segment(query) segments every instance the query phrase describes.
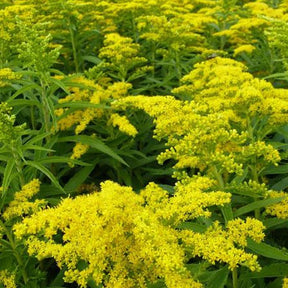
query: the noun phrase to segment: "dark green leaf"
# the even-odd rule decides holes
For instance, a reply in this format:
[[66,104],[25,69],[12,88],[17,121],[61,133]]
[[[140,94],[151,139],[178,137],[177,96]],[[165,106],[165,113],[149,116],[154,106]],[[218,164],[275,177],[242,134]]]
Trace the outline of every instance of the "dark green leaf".
[[75,192],[78,187],[85,182],[85,181],[93,170],[97,162],[98,161],[94,161],[92,165],[93,166],[88,166],[84,168],[83,168],[69,179],[68,183],[64,186],[64,190],[68,193],[70,193]]
[[71,163],[84,166],[91,166],[91,164],[87,163],[84,162],[76,159],[72,159],[67,157],[55,156],[49,156],[48,158],[42,159],[37,162],[40,163],[44,164],[51,163]]
[[271,218],[263,221],[263,225],[268,229],[288,222],[288,219],[280,219],[276,217],[272,218]]
[[100,140],[96,138],[91,136],[82,135],[78,135],[76,136],[71,136],[60,138],[59,137],[58,142],[73,142],[80,143],[88,145],[93,148],[108,155],[114,159],[129,167],[129,165],[117,154],[108,146]]
[[77,109],[90,108],[106,109],[110,109],[112,108],[108,106],[103,104],[96,104],[88,102],[76,101],[74,102],[68,102],[56,104],[55,107],[56,109],[61,108],[79,108]]
[[280,277],[287,276],[288,274],[288,264],[282,263],[275,263],[270,265],[262,267],[261,271],[259,272],[249,272],[245,273],[240,276],[240,279],[253,278],[257,278],[276,277]]
[[263,175],[272,174],[284,174],[288,173],[288,164],[284,164],[286,165],[281,165],[274,167],[276,166],[272,166],[266,169],[262,172]]
[[256,201],[240,208],[235,211],[234,213],[234,217],[237,217],[255,210],[256,209],[262,208],[273,204],[278,203],[284,199],[286,198],[284,197],[281,197],[277,198],[273,198]]
[[59,183],[56,178],[51,172],[49,169],[48,169],[43,165],[37,162],[31,161],[26,161],[25,164],[29,166],[33,167],[40,171],[49,178],[54,185],[59,189],[64,192],[65,192],[64,190]]
[[191,230],[195,232],[202,233],[206,231],[207,227],[203,225],[197,223],[191,222],[184,222],[180,224],[179,224],[177,228],[180,229],[187,230]]
[[287,252],[274,247],[269,245],[265,243],[258,243],[254,241],[251,239],[247,239],[247,247],[250,249],[254,252],[265,257],[278,260],[288,261],[288,254]]
[[223,288],[227,282],[227,280],[229,272],[228,268],[226,266],[221,269],[217,271],[210,272],[210,277],[209,275],[208,280],[205,287],[210,288]]
[[15,161],[16,160],[12,159],[8,161],[4,171],[4,175],[2,185],[3,192],[2,193],[2,198],[4,198],[7,192],[9,185],[13,178],[12,176],[15,165]]
[[274,190],[280,191],[286,189],[288,186],[288,177],[286,177],[282,179],[271,187]]

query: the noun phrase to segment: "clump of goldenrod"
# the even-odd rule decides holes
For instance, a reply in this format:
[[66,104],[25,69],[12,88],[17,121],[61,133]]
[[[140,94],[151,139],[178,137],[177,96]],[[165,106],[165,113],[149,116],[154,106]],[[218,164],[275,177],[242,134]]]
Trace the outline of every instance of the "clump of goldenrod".
[[[24,220],[14,226],[15,236],[20,237],[29,236],[27,240],[28,252],[32,255],[36,255],[39,260],[48,257],[54,257],[59,267],[68,266],[65,275],[65,282],[77,282],[81,287],[85,287],[88,280],[92,278],[98,286],[101,282],[106,287],[145,287],[147,281],[154,282],[160,277],[164,279],[168,287],[203,287],[193,280],[184,266],[184,252],[178,242],[177,231],[168,225],[165,225],[151,209],[156,204],[154,209],[158,210],[156,202],[162,200],[158,198],[146,205],[144,197],[133,192],[131,188],[121,186],[110,181],[101,184],[101,192],[93,193],[89,195],[79,196],[74,199],[68,198],[64,199],[59,206],[49,209],[45,209]],[[63,243],[56,242],[54,237],[60,230],[63,234]],[[78,267],[79,261],[86,262],[86,267],[80,271]],[[163,199],[167,198],[167,192],[162,191]],[[177,209],[173,209],[170,213],[177,213]],[[152,192],[154,187],[152,186],[150,191]]]
[[40,182],[38,179],[34,179],[22,187],[22,189],[14,194],[14,199],[10,202],[8,206],[3,213],[3,217],[6,221],[14,218],[18,216],[27,215],[33,214],[34,213],[42,208],[47,204],[46,200],[42,199],[37,199],[33,201],[28,201],[39,192],[40,186]]
[[[262,241],[264,237],[263,229],[265,228],[261,221],[247,217],[246,221],[239,219],[235,219],[228,222],[226,230],[222,228],[220,224],[216,222],[203,233],[198,233],[191,231],[182,231],[182,238],[184,242],[188,247],[192,247],[192,257],[200,256],[207,260],[211,263],[215,264],[216,261],[228,263],[229,269],[232,270],[240,265],[248,267],[251,271],[260,270],[260,266],[257,260],[257,256],[253,254],[245,252],[246,251],[242,248],[247,246],[246,238],[249,237],[258,242]],[[236,247],[234,243],[238,244],[241,248]]]
[[[200,256],[212,263],[216,261],[227,263],[231,269],[240,265],[246,266],[253,271],[258,269],[257,256],[245,252],[246,238],[250,237],[259,243],[264,237],[263,231],[264,227],[260,221],[248,218],[244,221],[240,219],[229,221],[225,230],[216,222],[202,234],[187,230],[174,229],[183,221],[192,220],[201,216],[208,217],[212,214],[206,208],[216,205],[221,206],[230,202],[230,193],[211,190],[216,182],[206,177],[195,177],[184,183],[178,183],[174,197],[169,197],[168,192],[152,182],[137,195],[130,187],[124,187],[110,181],[102,183],[100,192],[79,196],[74,199],[67,198],[54,208],[42,210],[14,225],[14,233],[19,238],[26,238],[29,255],[35,255],[39,260],[49,257],[54,257],[60,269],[64,265],[68,268],[65,272],[65,282],[71,282],[75,281],[83,288],[89,279],[93,279],[97,285],[102,284],[106,287],[146,287],[147,282],[155,282],[158,278],[162,278],[168,287],[202,287],[200,283],[194,280],[185,267],[185,249],[192,251],[190,256]],[[54,237],[60,230],[63,235],[63,242],[56,241]],[[85,268],[78,270],[80,261],[86,263]],[[178,245],[181,238],[184,245]],[[221,244],[223,249],[218,249]],[[227,255],[227,247],[230,252]]]
[[2,283],[3,284],[5,288],[16,288],[15,274],[11,273],[7,270],[0,270],[0,283]]

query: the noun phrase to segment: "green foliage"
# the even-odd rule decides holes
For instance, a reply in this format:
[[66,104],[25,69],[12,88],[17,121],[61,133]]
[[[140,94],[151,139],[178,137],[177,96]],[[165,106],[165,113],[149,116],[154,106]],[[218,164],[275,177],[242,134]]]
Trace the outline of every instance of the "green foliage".
[[287,95],[288,41],[287,1],[215,1],[205,0],[181,1],[177,0],[89,1],[33,0],[0,2],[0,171],[1,187],[0,210],[0,287],[22,287],[98,287],[166,287],[170,288],[199,287],[217,288],[288,287],[288,225],[288,161],[288,99]]

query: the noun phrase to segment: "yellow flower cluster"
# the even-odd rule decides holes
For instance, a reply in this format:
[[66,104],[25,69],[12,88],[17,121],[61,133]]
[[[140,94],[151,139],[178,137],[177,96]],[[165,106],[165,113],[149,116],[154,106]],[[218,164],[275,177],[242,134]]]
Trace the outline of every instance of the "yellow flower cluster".
[[278,203],[271,205],[267,206],[265,210],[267,214],[269,214],[277,217],[281,219],[287,219],[288,217],[288,194],[282,191],[269,191],[267,196],[268,200],[270,198],[282,198],[283,196],[283,200]]
[[[129,65],[141,64],[147,61],[144,57],[136,57],[139,52],[140,45],[135,43],[131,43],[134,41],[130,38],[124,37],[116,33],[110,33],[105,36],[104,45],[100,50],[99,57],[108,60],[115,65],[119,65],[120,66],[124,64],[128,65],[127,61],[129,58]],[[131,67],[127,67],[128,69]]]
[[[59,267],[66,266],[65,277],[66,282],[77,282],[80,287],[86,287],[87,280],[92,278],[97,285],[102,284],[106,287],[146,287],[147,282],[156,282],[159,278],[163,278],[168,288],[189,287],[199,288],[203,286],[193,280],[184,265],[185,254],[183,249],[179,244],[179,231],[170,226],[178,221],[173,221],[168,224],[164,221],[176,213],[182,213],[179,206],[185,204],[188,208],[189,202],[181,201],[170,200],[166,192],[152,183],[139,194],[134,193],[130,187],[123,187],[108,180],[101,184],[101,191],[87,195],[79,196],[74,199],[66,198],[56,207],[42,210],[25,219],[20,223],[15,224],[13,229],[16,236],[22,238],[27,235],[28,253],[42,259],[48,257],[52,257],[56,260]],[[57,242],[54,237],[60,230],[63,234],[63,243]],[[191,194],[189,201],[203,203],[207,200],[194,199]],[[162,214],[162,207],[167,203],[170,208],[166,209],[167,216]],[[185,193],[181,193],[179,188],[179,194],[178,198],[184,197]],[[85,263],[84,268],[79,268],[80,262]],[[214,202],[219,202],[215,197]]]
[[133,39],[128,37],[124,37],[117,33],[110,33],[105,36],[103,47],[99,50],[99,58],[104,60],[99,65],[94,68],[94,72],[100,70],[103,74],[103,72],[109,76],[112,76],[119,80],[128,82],[139,77],[152,69],[152,67],[147,66],[143,66],[147,61],[146,57],[139,56],[140,52],[140,45],[137,43],[133,43]]
[[[222,49],[225,45],[234,47],[234,57],[241,53],[245,52],[250,54],[256,48],[255,44],[261,39],[261,35],[265,29],[272,25],[268,18],[281,19],[285,19],[286,17],[287,8],[282,5],[277,8],[275,4],[272,8],[266,1],[249,1],[245,4],[235,5],[234,1],[230,8],[229,6],[225,8],[221,5],[211,8],[211,13],[214,9],[214,17],[218,20],[218,24],[222,29],[213,33],[214,37],[222,39]],[[225,18],[217,16],[220,11],[228,16]],[[219,1],[225,4],[226,1]]]
[[11,273],[6,270],[1,270],[0,273],[0,283],[2,283],[3,284],[5,288],[15,288],[17,287],[15,281],[15,275]]
[[110,122],[112,123],[113,127],[119,127],[119,130],[124,133],[133,137],[135,137],[137,133],[138,133],[136,129],[129,121],[126,116],[120,116],[119,114],[113,113],[110,117]]
[[[75,86],[70,88],[71,94],[62,99],[59,100],[59,103],[65,103],[81,101],[85,101],[92,104],[97,104],[104,103],[110,99],[117,99],[123,97],[127,94],[127,90],[131,88],[131,84],[123,82],[118,82],[114,83],[106,88],[106,89],[90,80],[83,77],[72,78],[72,83],[75,83]],[[67,109],[59,109],[55,111],[56,115],[61,118],[57,121],[58,129],[62,130],[66,130],[70,128],[76,123],[75,134],[79,134],[84,131],[89,123],[93,120],[99,118],[103,116],[104,112],[103,108],[99,107],[100,108],[89,108],[79,109],[70,113],[66,115],[64,113],[70,111]],[[64,114],[64,117],[61,117]]]
[[21,75],[18,74],[14,72],[9,68],[2,68],[4,69],[0,69],[0,88],[3,87],[8,86],[11,81],[16,80],[21,78]]
[[[165,97],[157,96],[152,97],[138,96],[136,97],[127,97],[114,103],[113,106],[118,107],[129,105],[142,109],[155,118],[156,127],[154,132],[157,140],[167,136],[168,140],[167,145],[172,147],[159,155],[158,158],[159,163],[163,163],[167,159],[173,158],[177,160],[175,168],[179,169],[186,168],[197,168],[203,170],[210,166],[219,165],[221,168],[230,172],[236,172],[241,174],[242,168],[241,162],[238,164],[233,157],[233,153],[239,153],[239,146],[247,139],[245,134],[239,135],[236,130],[231,129],[227,117],[224,113],[221,115],[216,114],[202,115],[197,111],[199,107],[195,102],[185,102],[177,100],[170,96]],[[220,146],[227,149],[219,150]],[[183,138],[178,137],[183,135]]]
[[[247,217],[246,221],[239,219],[229,221],[227,225],[227,230],[224,230],[218,222],[214,222],[204,233],[197,233],[192,231],[184,230],[181,233],[183,242],[187,247],[191,247],[191,257],[199,256],[213,264],[217,262],[223,262],[228,264],[230,269],[232,270],[240,265],[248,267],[252,271],[260,270],[260,267],[257,261],[257,256],[247,252],[243,249],[246,245],[246,238],[250,237],[257,242],[263,241],[264,235],[263,233],[264,227],[261,221]],[[243,248],[238,248],[236,244],[240,245]]]
[[5,210],[2,215],[3,217],[6,221],[18,216],[27,215],[34,213],[42,208],[47,204],[46,200],[42,199],[37,199],[32,202],[28,201],[39,192],[40,186],[40,182],[38,179],[34,179],[27,184],[22,187],[22,189],[14,194],[14,199],[10,202],[8,206]]
[[181,97],[190,98],[201,104],[206,104],[208,113],[215,112],[232,110],[231,116],[231,120],[244,122],[239,117],[244,118],[247,116],[269,116],[272,121],[271,125],[280,125],[284,122],[276,122],[280,113],[281,117],[288,110],[281,101],[287,101],[287,94],[284,89],[277,89],[273,88],[272,84],[266,81],[255,78],[250,74],[246,72],[247,68],[240,62],[231,59],[216,57],[216,58],[197,64],[193,70],[187,75],[182,78],[182,85],[172,91]]
[[76,143],[74,147],[73,148],[73,152],[70,158],[73,159],[77,159],[81,158],[81,156],[87,152],[89,148],[89,145],[81,144],[83,143]]
[[283,280],[282,288],[288,288],[288,278],[285,277]]
[[[179,97],[187,100],[178,100],[171,96],[155,96],[151,97],[139,96],[135,97],[129,96],[112,103],[112,107],[125,110],[128,106],[143,110],[154,118],[155,127],[154,134],[156,139],[166,138],[168,148],[158,156],[158,162],[162,164],[169,159],[174,159],[178,162],[173,166],[177,170],[189,168],[197,169],[220,181],[217,174],[230,173],[242,174],[244,165],[257,165],[256,172],[269,164],[278,165],[281,159],[278,150],[271,145],[265,143],[262,139],[274,129],[285,122],[288,114],[287,105],[288,96],[284,89],[276,89],[268,82],[255,78],[247,72],[244,64],[231,59],[217,57],[195,65],[195,69],[181,79],[182,85],[171,91]],[[174,175],[181,180],[181,174]],[[261,123],[265,119],[265,128]],[[260,123],[258,128],[253,123]]]
[[245,44],[247,45],[243,45],[238,47],[234,50],[234,56],[237,56],[238,54],[245,53],[251,54],[255,49],[255,46],[254,46],[250,44]]
[[194,219],[202,216],[205,217],[210,217],[211,213],[207,208],[215,205],[222,206],[225,204],[230,203],[231,198],[231,194],[225,192],[212,190],[215,185],[215,182],[207,177],[196,177],[187,178],[182,183],[177,181],[174,197],[168,199],[167,192],[159,187],[155,183],[150,183],[146,188],[141,191],[141,194],[149,205],[150,209],[161,219],[175,226],[185,221]]
[[271,145],[267,144],[263,141],[258,141],[253,143],[252,143],[243,148],[243,156],[246,157],[257,157],[258,161],[261,161],[261,157],[263,157],[263,160],[269,163],[273,164],[277,166],[281,159],[279,152]]
[[[153,42],[154,47],[151,52],[166,57],[167,55],[174,57],[176,61],[180,50],[182,55],[188,56],[192,53],[198,53],[205,57],[213,52],[217,52],[222,56],[228,46],[235,56],[244,52],[250,53],[254,50],[259,39],[259,34],[266,28],[272,25],[270,19],[286,22],[288,8],[285,2],[280,5],[271,4],[264,0],[254,1],[213,1],[207,0],[195,1],[164,0],[102,1],[75,0],[65,1],[57,1],[45,0],[40,3],[30,0],[23,1],[17,0],[0,10],[0,23],[2,22],[0,33],[5,44],[5,49],[9,50],[9,44],[17,42],[21,34],[15,27],[15,15],[19,15],[26,23],[31,22],[47,23],[47,30],[58,43],[63,46],[62,55],[68,60],[72,50],[67,45],[67,39],[75,37],[75,33],[84,37],[88,52],[99,53],[99,58],[108,60],[107,64],[125,78],[126,71],[133,67],[145,64],[147,60],[134,51],[139,51],[140,45],[145,49]],[[101,38],[99,34],[104,35],[104,47],[99,51]],[[129,27],[131,33],[127,35],[123,33],[123,27]],[[145,66],[146,72],[150,69]],[[89,33],[97,31],[98,33]]]

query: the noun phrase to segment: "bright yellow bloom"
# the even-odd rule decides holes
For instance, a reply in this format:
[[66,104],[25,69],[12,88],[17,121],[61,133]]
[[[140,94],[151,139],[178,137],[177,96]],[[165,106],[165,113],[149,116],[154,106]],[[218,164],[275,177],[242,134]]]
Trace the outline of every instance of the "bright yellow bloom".
[[[87,195],[79,196],[74,199],[66,198],[55,208],[45,209],[25,219],[20,223],[15,224],[13,229],[17,237],[29,236],[27,242],[29,255],[36,255],[38,259],[52,257],[56,260],[59,267],[66,266],[65,277],[66,282],[76,282],[82,287],[86,287],[87,280],[91,278],[98,284],[104,283],[105,287],[118,287],[116,283],[121,283],[122,287],[146,287],[146,281],[155,282],[160,278],[164,279],[168,288],[178,288],[183,282],[185,287],[192,287],[199,288],[203,286],[193,280],[184,266],[185,253],[178,241],[178,231],[163,221],[164,214],[161,219],[157,213],[162,211],[161,202],[169,200],[166,194],[153,184],[146,191],[139,195],[132,191],[131,187],[123,187],[109,180],[101,184],[101,191]],[[63,234],[63,243],[56,242],[54,237],[60,230]],[[76,268],[79,261],[86,262],[86,267],[80,271]],[[177,209],[170,210],[168,217],[175,213]],[[155,190],[157,196],[150,195]],[[177,206],[171,202],[170,207]]]
[[9,68],[2,68],[4,69],[0,69],[0,88],[5,86],[9,85],[9,83],[13,81],[21,78],[21,75],[18,74],[14,72]]
[[73,159],[78,159],[84,154],[88,151],[89,147],[89,145],[87,145],[80,143],[76,143],[76,144],[73,148],[73,153],[70,158]]
[[130,136],[135,137],[137,133],[137,131],[135,127],[130,123],[126,116],[120,116],[119,114],[113,113],[110,117],[110,121],[114,128],[115,127],[119,127],[119,130],[124,133]]
[[[71,80],[75,83],[75,86],[70,87],[71,94],[59,100],[59,103],[65,103],[81,101],[93,104],[99,104],[108,102],[111,99],[116,99],[121,98],[125,96],[132,85],[130,83],[120,82],[116,82],[111,84],[107,87],[103,87],[91,80],[87,79],[83,77],[76,77]],[[78,110],[72,112],[64,116],[62,116],[65,112],[69,112],[69,109],[65,108],[56,109],[55,114],[60,117],[57,124],[59,130],[67,130],[76,125],[75,130],[75,134],[79,134],[84,131],[89,123],[95,119],[101,118],[103,116],[104,112],[103,108],[99,107],[100,108],[86,108],[80,109],[81,105]]]
[[15,288],[17,287],[15,281],[15,275],[11,273],[6,270],[1,270],[0,273],[0,283],[2,283],[3,284],[5,288]]
[[40,188],[40,182],[38,179],[34,179],[27,184],[22,187],[22,189],[14,194],[14,199],[10,202],[8,206],[5,210],[3,214],[3,218],[6,220],[9,220],[15,217],[24,215],[25,214],[29,214],[34,213],[39,210],[47,204],[46,200],[42,199],[37,199],[32,202],[29,201],[32,197],[38,193]]
[[283,197],[284,199],[278,203],[267,206],[265,210],[267,214],[278,217],[280,219],[287,219],[288,217],[288,194],[282,191],[273,191],[269,190],[268,193],[267,198],[279,198]]
[[245,44],[247,45],[243,45],[238,47],[234,50],[234,56],[237,56],[239,54],[244,53],[242,52],[250,54],[256,49],[255,46],[249,44]]
[[182,239],[185,245],[192,248],[191,256],[199,256],[213,264],[217,262],[223,262],[228,264],[230,270],[232,270],[240,265],[248,267],[251,271],[260,270],[260,267],[257,261],[257,256],[246,252],[243,248],[239,248],[234,244],[239,244],[245,246],[247,237],[252,237],[255,241],[260,242],[264,236],[263,231],[264,227],[262,223],[255,219],[248,218],[245,222],[239,219],[233,220],[228,222],[227,230],[224,230],[217,221],[203,233],[198,233],[186,230],[182,231]]

